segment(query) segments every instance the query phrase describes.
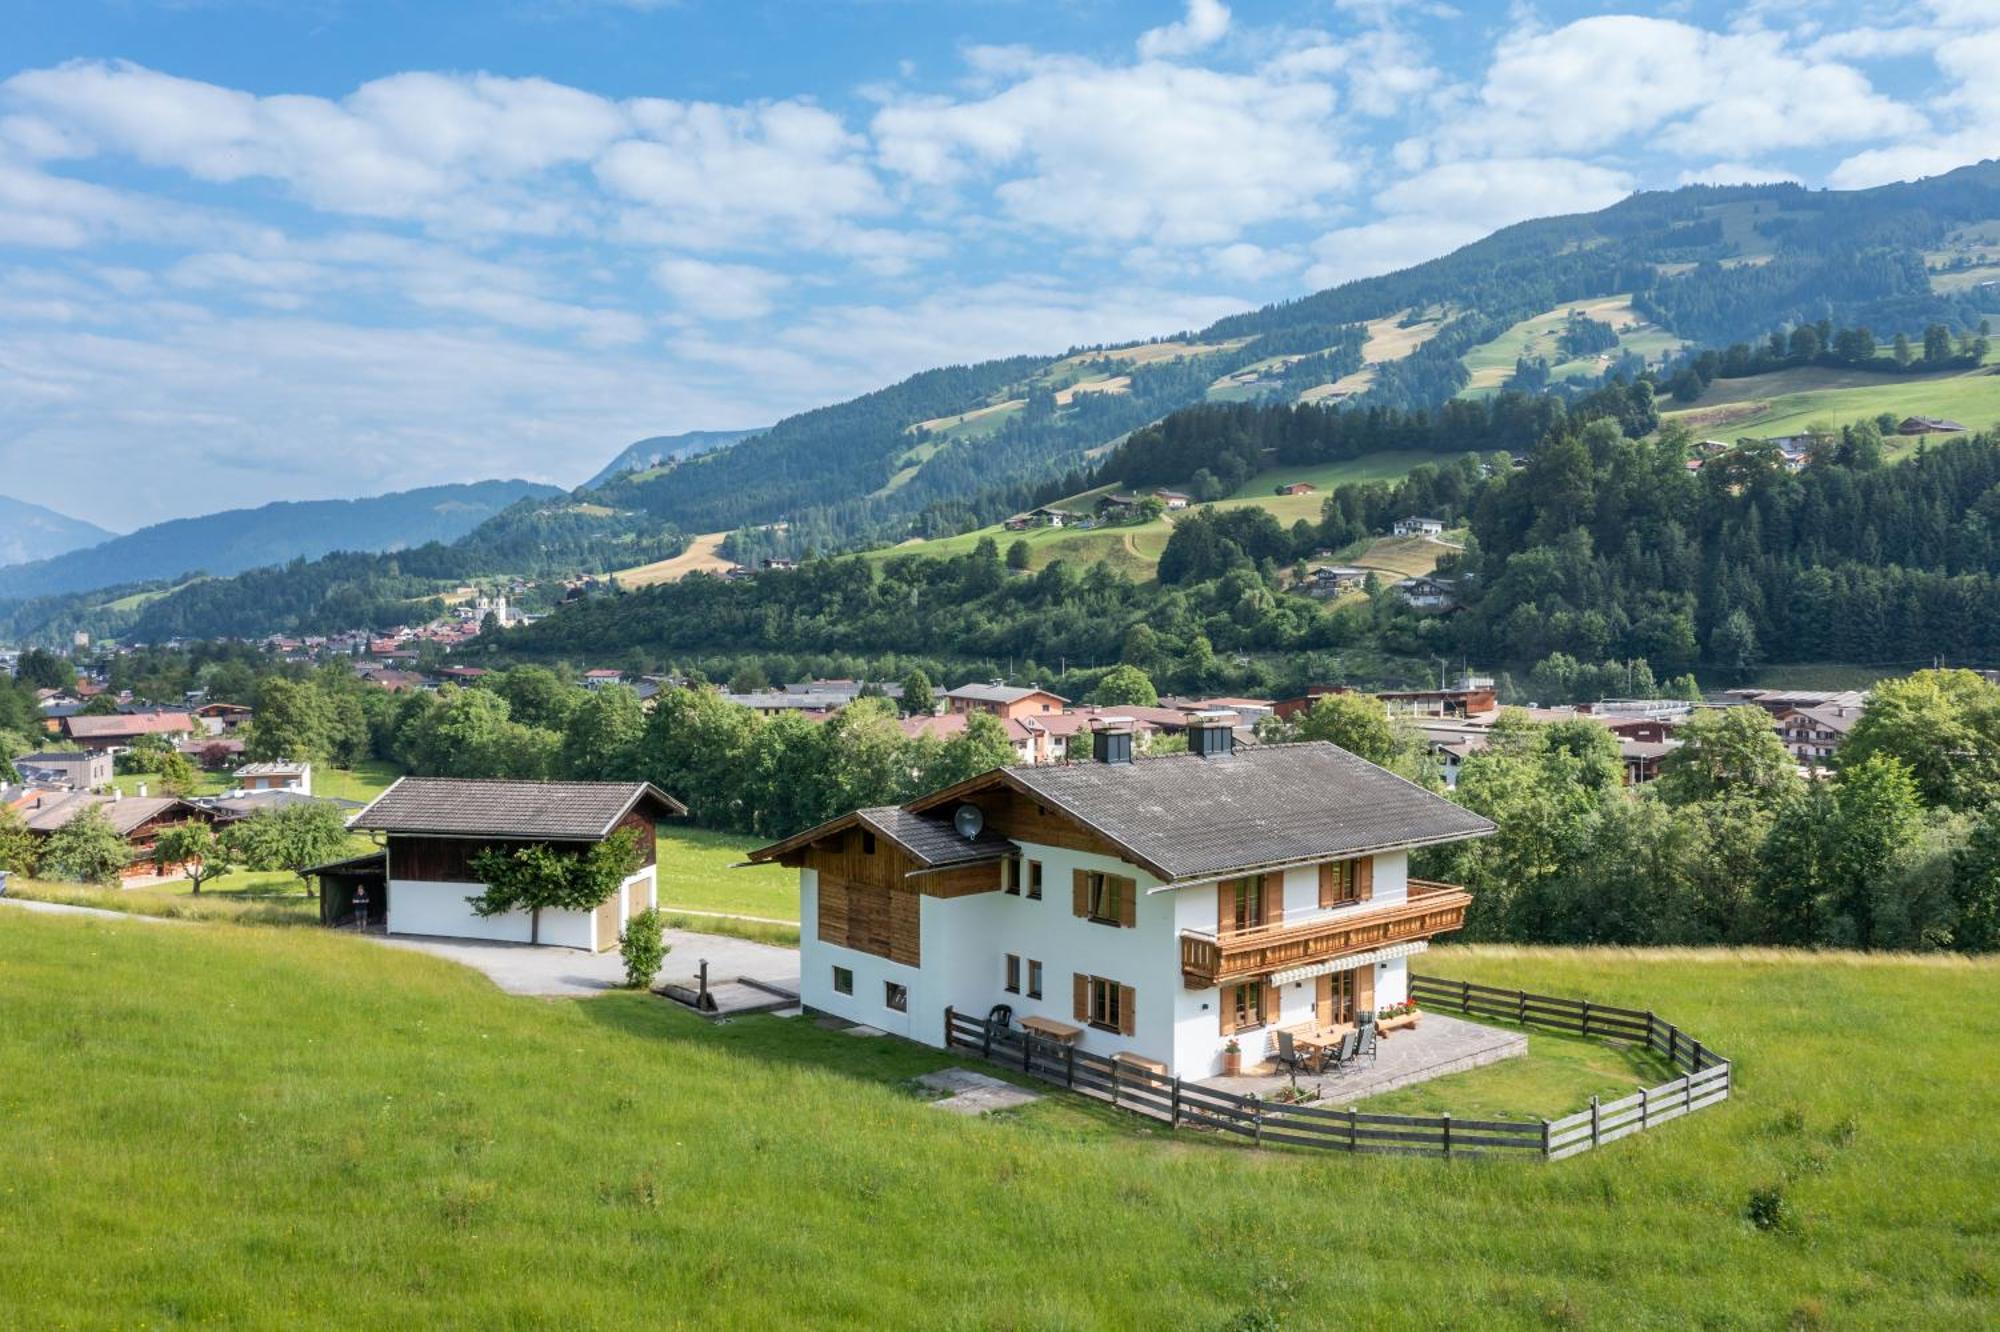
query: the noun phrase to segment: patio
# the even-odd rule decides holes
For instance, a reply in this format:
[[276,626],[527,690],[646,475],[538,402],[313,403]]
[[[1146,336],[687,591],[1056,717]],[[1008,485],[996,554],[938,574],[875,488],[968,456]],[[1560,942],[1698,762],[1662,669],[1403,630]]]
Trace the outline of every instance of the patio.
[[[1342,1107],[1391,1090],[1526,1054],[1527,1038],[1521,1032],[1504,1031],[1431,1010],[1424,1013],[1419,1025],[1380,1038],[1378,1058],[1318,1076],[1300,1075],[1297,1080],[1300,1089],[1318,1088],[1321,1100]],[[1289,1073],[1268,1060],[1235,1077],[1219,1076],[1197,1080],[1197,1085],[1240,1095],[1253,1094],[1268,1099],[1293,1082]]]

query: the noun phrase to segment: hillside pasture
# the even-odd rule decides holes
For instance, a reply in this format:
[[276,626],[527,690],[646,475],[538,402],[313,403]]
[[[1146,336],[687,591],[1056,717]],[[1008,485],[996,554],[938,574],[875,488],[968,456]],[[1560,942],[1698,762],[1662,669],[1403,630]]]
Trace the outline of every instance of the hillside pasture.
[[1716,379],[1695,403],[1664,413],[1666,420],[1677,421],[1702,434],[1765,437],[1800,431],[1812,423],[1849,424],[1887,413],[1900,419],[1911,414],[1954,419],[1977,431],[2000,423],[2000,367],[1989,365],[1967,370],[1905,375],[1811,366],[1737,379]]
[[[1682,346],[1679,340],[1634,312],[1629,293],[1568,303],[1516,323],[1496,338],[1469,349],[1461,359],[1471,375],[1465,393],[1496,392],[1513,372],[1517,358],[1549,360],[1551,378],[1558,381],[1577,375],[1597,375],[1619,354],[1630,350],[1654,362]],[[1620,338],[1617,350],[1602,355],[1565,360],[1558,348],[1558,341],[1571,311],[1611,325]]]
[[[1434,950],[1429,973],[1662,1011],[1733,1058],[1738,1094],[1716,1108],[1565,1162],[1379,1157],[1257,1148],[1143,1119],[1042,1086],[1038,1103],[974,1120],[932,1109],[911,1079],[969,1058],[761,1015],[717,1026],[649,995],[554,1001],[510,998],[470,969],[340,933],[49,917],[13,911],[0,935],[0,1158],[8,1161],[0,1234],[0,1326],[630,1326],[636,1318],[669,1326],[1275,1328],[1351,1322],[1394,1327],[1990,1327],[2000,1270],[1993,1220],[2000,1150],[1976,1125],[1995,1088],[1986,1034],[2000,1025],[2000,965],[1952,960],[1683,951]],[[1462,1092],[1520,1115],[1502,1071]]]
[[721,573],[734,563],[720,553],[720,546],[729,534],[724,531],[692,537],[686,550],[671,558],[618,571],[614,576],[626,587],[641,588],[678,580],[691,572]]

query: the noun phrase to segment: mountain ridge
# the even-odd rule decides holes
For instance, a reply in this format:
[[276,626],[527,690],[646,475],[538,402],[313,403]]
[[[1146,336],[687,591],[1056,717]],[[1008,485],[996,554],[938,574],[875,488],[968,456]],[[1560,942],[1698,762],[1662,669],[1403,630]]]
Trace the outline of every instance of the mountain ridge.
[[60,556],[74,550],[114,539],[117,534],[88,521],[74,518],[48,507],[0,494],[0,570],[17,565]]
[[287,501],[166,521],[40,560],[0,568],[0,598],[45,597],[145,581],[176,579],[197,571],[220,577],[342,550],[385,551],[462,537],[523,498],[547,499],[563,493],[556,487],[517,479],[444,484],[351,499]]
[[765,431],[768,426],[735,430],[695,430],[643,438],[629,445],[582,485],[579,489],[594,490],[627,473],[647,470],[675,461],[728,446]]

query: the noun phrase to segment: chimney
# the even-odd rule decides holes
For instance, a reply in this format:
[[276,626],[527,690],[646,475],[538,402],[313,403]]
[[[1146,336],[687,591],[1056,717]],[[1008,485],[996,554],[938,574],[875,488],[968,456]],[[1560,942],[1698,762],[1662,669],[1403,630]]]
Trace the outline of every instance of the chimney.
[[1209,709],[1190,714],[1187,729],[1187,742],[1188,752],[1204,759],[1231,756],[1234,751],[1234,728],[1238,718],[1234,712],[1221,709]]
[[1095,762],[1106,764],[1131,764],[1133,760],[1133,734],[1134,724],[1131,718],[1120,716],[1106,716],[1092,720],[1092,757]]

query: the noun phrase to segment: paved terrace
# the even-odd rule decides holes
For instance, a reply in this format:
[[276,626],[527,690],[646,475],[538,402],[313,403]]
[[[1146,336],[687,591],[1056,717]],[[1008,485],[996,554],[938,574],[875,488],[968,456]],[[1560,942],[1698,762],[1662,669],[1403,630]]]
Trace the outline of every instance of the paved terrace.
[[[1378,1042],[1379,1057],[1319,1076],[1299,1075],[1300,1088],[1319,1087],[1324,1102],[1340,1107],[1398,1088],[1525,1054],[1528,1042],[1524,1034],[1501,1030],[1427,1010],[1416,1027],[1384,1035]],[[1252,1094],[1268,1098],[1291,1082],[1290,1075],[1268,1062],[1248,1070],[1241,1076],[1200,1079],[1198,1084],[1239,1095]]]

